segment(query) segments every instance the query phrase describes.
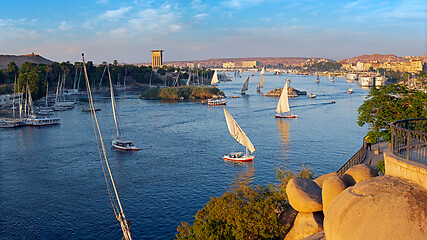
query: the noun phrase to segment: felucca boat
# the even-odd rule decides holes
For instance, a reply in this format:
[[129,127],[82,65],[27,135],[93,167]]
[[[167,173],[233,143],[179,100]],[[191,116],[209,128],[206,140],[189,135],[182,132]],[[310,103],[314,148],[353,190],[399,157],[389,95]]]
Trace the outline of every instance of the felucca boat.
[[227,160],[243,162],[250,161],[254,160],[254,156],[249,154],[249,150],[252,153],[256,150],[249,139],[245,133],[239,126],[237,123],[224,107],[224,112],[229,132],[237,141],[238,142],[244,146],[245,146],[245,152],[231,152],[227,155],[224,155],[223,159]]
[[264,83],[264,75],[262,75],[262,77],[258,85],[257,86],[257,91],[259,92],[262,87],[263,89]]
[[112,107],[114,120],[115,121],[116,135],[117,136],[112,139],[112,146],[117,149],[128,151],[136,150],[140,150],[140,149],[133,145],[132,141],[122,139],[121,132],[119,126],[117,110],[115,101],[114,92],[113,86],[110,73],[108,66],[107,69],[110,85],[110,91]]
[[216,86],[219,82],[217,70],[215,70],[215,71],[212,78],[211,83],[212,86]]
[[291,113],[287,115],[284,115],[284,113],[290,112],[290,109],[288,99],[288,88],[287,86],[289,79],[287,79],[283,89],[277,106],[276,111],[279,114],[275,114],[275,117],[278,118],[297,118],[298,116]]
[[249,75],[245,82],[243,86],[242,85],[241,94],[243,95],[247,94],[244,92],[248,90],[249,79]]
[[[85,64],[84,58],[84,54],[82,54],[83,64],[84,71],[88,97],[89,103],[91,109],[93,126],[95,135],[97,142],[99,141],[102,148],[102,152],[98,144],[98,149],[99,155],[101,162],[106,184],[108,191],[110,202],[113,208],[116,218],[120,223],[123,234],[122,239],[129,240],[133,240],[130,228],[130,222],[126,219],[114,181],[113,177],[106,154],[105,146],[103,141],[99,124],[94,108],[93,100],[90,86]],[[108,170],[108,173],[105,171]],[[111,77],[110,82],[111,84]]]

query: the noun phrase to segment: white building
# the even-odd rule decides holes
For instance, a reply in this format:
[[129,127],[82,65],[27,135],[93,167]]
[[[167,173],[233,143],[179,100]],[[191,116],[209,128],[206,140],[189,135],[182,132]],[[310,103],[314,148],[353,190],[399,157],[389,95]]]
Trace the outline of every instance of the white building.
[[16,93],[14,98],[14,95],[15,94],[12,94],[0,95],[0,106],[4,107],[11,106],[13,103],[13,99],[15,99],[15,104],[17,104],[19,97],[23,95],[22,93]]

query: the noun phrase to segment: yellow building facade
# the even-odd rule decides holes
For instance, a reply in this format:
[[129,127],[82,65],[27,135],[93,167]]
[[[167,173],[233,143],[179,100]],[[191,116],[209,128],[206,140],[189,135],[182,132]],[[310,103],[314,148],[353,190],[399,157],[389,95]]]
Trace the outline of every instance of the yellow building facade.
[[162,66],[163,64],[162,55],[163,57],[163,50],[151,50],[152,56],[152,67],[154,68],[158,68]]

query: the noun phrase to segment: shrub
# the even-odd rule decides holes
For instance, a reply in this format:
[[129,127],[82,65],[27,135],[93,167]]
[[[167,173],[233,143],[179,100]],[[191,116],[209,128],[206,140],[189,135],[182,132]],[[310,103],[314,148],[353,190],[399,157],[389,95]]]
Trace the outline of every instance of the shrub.
[[301,169],[300,169],[299,173],[295,174],[292,170],[283,169],[279,167],[276,171],[276,178],[278,178],[280,183],[275,187],[278,192],[287,200],[286,187],[288,183],[292,178],[297,177],[310,179],[314,179],[314,172],[310,168],[306,168],[304,164],[303,164]]
[[222,197],[211,197],[211,200],[205,205],[203,209],[198,211],[192,226],[186,222],[182,222],[180,226],[176,230],[180,233],[176,235],[177,239],[273,239],[278,237],[284,231],[284,227],[279,225],[278,217],[275,211],[279,202],[282,201],[277,193],[266,187],[260,186],[255,187],[246,185],[242,185],[236,192],[227,191]]
[[377,162],[376,167],[376,169],[378,172],[379,173],[385,174],[385,164],[384,160],[380,160],[382,161]]

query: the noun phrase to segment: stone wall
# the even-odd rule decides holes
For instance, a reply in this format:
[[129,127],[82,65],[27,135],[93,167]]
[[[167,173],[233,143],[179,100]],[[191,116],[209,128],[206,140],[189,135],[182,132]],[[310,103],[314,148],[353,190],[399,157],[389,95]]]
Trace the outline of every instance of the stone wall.
[[397,156],[392,153],[390,148],[384,150],[385,171],[387,175],[403,178],[414,182],[418,184],[427,189],[427,166],[419,163],[407,161],[407,160]]

